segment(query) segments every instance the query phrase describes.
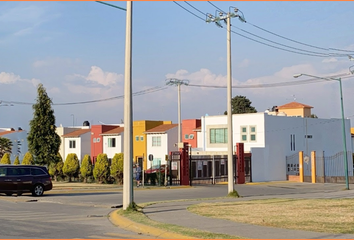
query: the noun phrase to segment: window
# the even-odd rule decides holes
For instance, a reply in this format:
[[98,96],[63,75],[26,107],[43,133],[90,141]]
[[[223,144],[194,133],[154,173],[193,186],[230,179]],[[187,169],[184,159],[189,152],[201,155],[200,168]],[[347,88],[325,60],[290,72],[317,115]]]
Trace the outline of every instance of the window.
[[290,137],[290,139],[291,151],[295,151],[295,134],[291,134]]
[[256,126],[250,126],[250,141],[256,141]]
[[135,139],[137,141],[139,141],[139,136],[136,136]]
[[247,127],[245,126],[241,126],[240,130],[241,134],[241,141],[245,142],[245,141],[249,140],[247,138],[248,132],[247,131]]
[[69,148],[76,148],[76,140],[70,140],[69,143]]
[[189,139],[189,134],[185,134],[185,139]]
[[312,139],[312,135],[305,135],[305,138]]
[[210,143],[227,143],[228,134],[227,129],[228,128],[216,128],[214,129],[210,129]]
[[96,139],[97,143],[100,142],[100,138],[98,138]]
[[108,147],[116,147],[116,138],[108,138]]
[[0,168],[0,176],[6,176],[7,174],[7,168]]
[[161,146],[161,136],[153,136],[152,139],[152,146]]
[[156,167],[161,166],[161,158],[154,158],[152,164],[152,166]]
[[31,168],[31,174],[34,175],[46,175],[46,173],[42,170],[37,168],[33,168],[32,170]]
[[140,136],[140,141],[144,141],[144,136]]
[[30,175],[31,173],[31,172],[30,168],[18,168],[18,175]]
[[97,142],[95,137],[94,139],[93,137],[93,143],[96,143]]
[[189,139],[194,139],[194,134],[190,134],[189,137]]

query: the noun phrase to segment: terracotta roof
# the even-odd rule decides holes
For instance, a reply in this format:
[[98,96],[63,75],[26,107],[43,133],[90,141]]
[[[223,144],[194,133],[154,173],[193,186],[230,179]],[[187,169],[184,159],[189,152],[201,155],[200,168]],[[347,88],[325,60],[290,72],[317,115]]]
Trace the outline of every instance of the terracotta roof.
[[65,138],[76,137],[80,137],[82,135],[91,131],[91,129],[81,129],[74,131],[70,133],[63,135],[61,136]]
[[164,125],[160,125],[154,128],[150,129],[144,132],[147,133],[164,133],[168,130],[169,130],[178,126],[178,124],[162,124]]
[[293,102],[280,106],[276,107],[279,109],[284,109],[299,108],[313,108],[313,107],[308,105],[297,102]]
[[198,127],[192,130],[197,132],[201,131],[201,126]]
[[21,132],[24,130],[19,130],[17,131],[6,131],[0,132],[0,136],[2,136],[13,133],[17,132]]
[[119,126],[115,128],[105,132],[99,135],[117,135],[123,132],[124,131],[124,127],[119,127]]

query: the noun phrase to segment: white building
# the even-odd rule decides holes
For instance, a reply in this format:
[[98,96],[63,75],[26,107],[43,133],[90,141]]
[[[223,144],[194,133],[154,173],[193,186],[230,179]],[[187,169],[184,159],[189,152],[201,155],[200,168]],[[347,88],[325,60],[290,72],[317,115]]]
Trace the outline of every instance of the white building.
[[1,128],[0,131],[0,137],[8,138],[12,143],[13,144],[12,148],[12,152],[10,157],[11,161],[12,164],[17,156],[19,156],[19,159],[21,163],[23,158],[26,153],[27,153],[28,149],[27,135],[27,131],[20,129],[16,131],[15,129],[11,128]]
[[[171,151],[178,151],[177,145],[178,137],[178,124],[165,124],[158,126],[144,132],[147,134],[147,155],[153,154],[153,161],[147,161],[147,170],[153,166],[157,166],[166,164],[165,157]],[[148,159],[148,156],[145,158]]]
[[124,150],[124,127],[118,127],[120,126],[108,131],[101,134],[100,134],[103,138],[103,153],[107,154],[107,159],[112,159],[116,153],[122,153]]
[[64,148],[63,161],[65,161],[69,153],[75,153],[77,156],[80,162],[80,164],[86,154],[90,155],[91,153],[91,129],[80,129],[69,133],[62,136],[64,140],[63,142],[64,144]]
[[[233,147],[239,142],[244,142],[244,151],[252,153],[252,182],[286,180],[286,157],[296,153],[300,151],[304,151],[304,155],[310,156],[311,151],[316,151],[318,155],[323,153],[327,156],[331,156],[335,154],[343,151],[342,123],[342,119],[326,119],[278,116],[274,116],[261,112],[262,113],[240,114],[236,114],[232,116],[233,128]],[[215,151],[227,153],[227,115],[220,116],[206,116],[201,118],[201,130],[198,134],[198,148],[195,150],[206,151]],[[352,152],[352,148],[350,130],[350,119],[345,119],[347,150]],[[349,175],[353,176],[353,163],[351,153],[348,157],[348,163]]]

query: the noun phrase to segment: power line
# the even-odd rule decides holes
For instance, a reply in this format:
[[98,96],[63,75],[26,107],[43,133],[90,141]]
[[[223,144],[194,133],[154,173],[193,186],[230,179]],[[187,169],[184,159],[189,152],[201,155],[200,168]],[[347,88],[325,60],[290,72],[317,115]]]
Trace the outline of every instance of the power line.
[[[330,53],[332,54],[326,53],[322,53],[310,51],[293,47],[273,41],[257,35],[249,32],[240,28],[234,27],[246,33],[261,39],[275,44],[283,46],[287,48],[293,49],[299,51],[295,51],[279,47],[269,44],[260,41],[241,34],[234,31],[232,31],[233,33],[238,35],[249,40],[262,44],[266,46],[285,51],[298,54],[317,57],[322,57],[339,56],[337,57],[343,56],[347,56],[346,54],[338,53]],[[174,3],[175,3],[186,11],[198,18],[204,21],[206,21],[205,20],[181,5],[174,1]],[[204,15],[206,14],[204,13],[189,3],[185,1],[187,4],[197,11]],[[208,1],[210,4],[222,12],[224,12],[219,8],[215,5]],[[319,48],[323,49],[328,51],[328,49],[323,48]],[[222,26],[219,27],[223,28]]]
[[[340,49],[332,48],[325,48],[316,46],[291,39],[280,35],[265,29],[261,27],[247,21],[246,23],[247,23],[252,26],[263,31],[278,37],[295,43],[309,47],[315,48],[321,50],[330,51],[328,50],[342,51],[340,52],[354,53],[354,51]],[[221,11],[222,11],[221,9],[209,1],[207,2],[212,5],[214,7]]]

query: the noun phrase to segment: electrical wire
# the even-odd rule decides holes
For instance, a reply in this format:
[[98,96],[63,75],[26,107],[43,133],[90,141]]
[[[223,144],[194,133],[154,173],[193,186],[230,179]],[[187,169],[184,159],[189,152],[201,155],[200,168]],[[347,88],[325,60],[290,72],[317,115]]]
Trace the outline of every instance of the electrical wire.
[[202,20],[203,21],[204,21],[206,20],[202,18],[190,11],[175,1],[172,1],[186,11],[198,18]]
[[[273,35],[286,40],[302,45],[309,47],[315,48],[321,50],[330,51],[328,50],[342,51],[340,52],[354,53],[354,51],[340,49],[332,48],[325,48],[312,45],[308,44],[298,41],[285,37],[270,31],[263,28],[247,21],[246,23],[258,29]],[[221,11],[222,11],[221,9],[209,1],[207,2],[217,9]]]

